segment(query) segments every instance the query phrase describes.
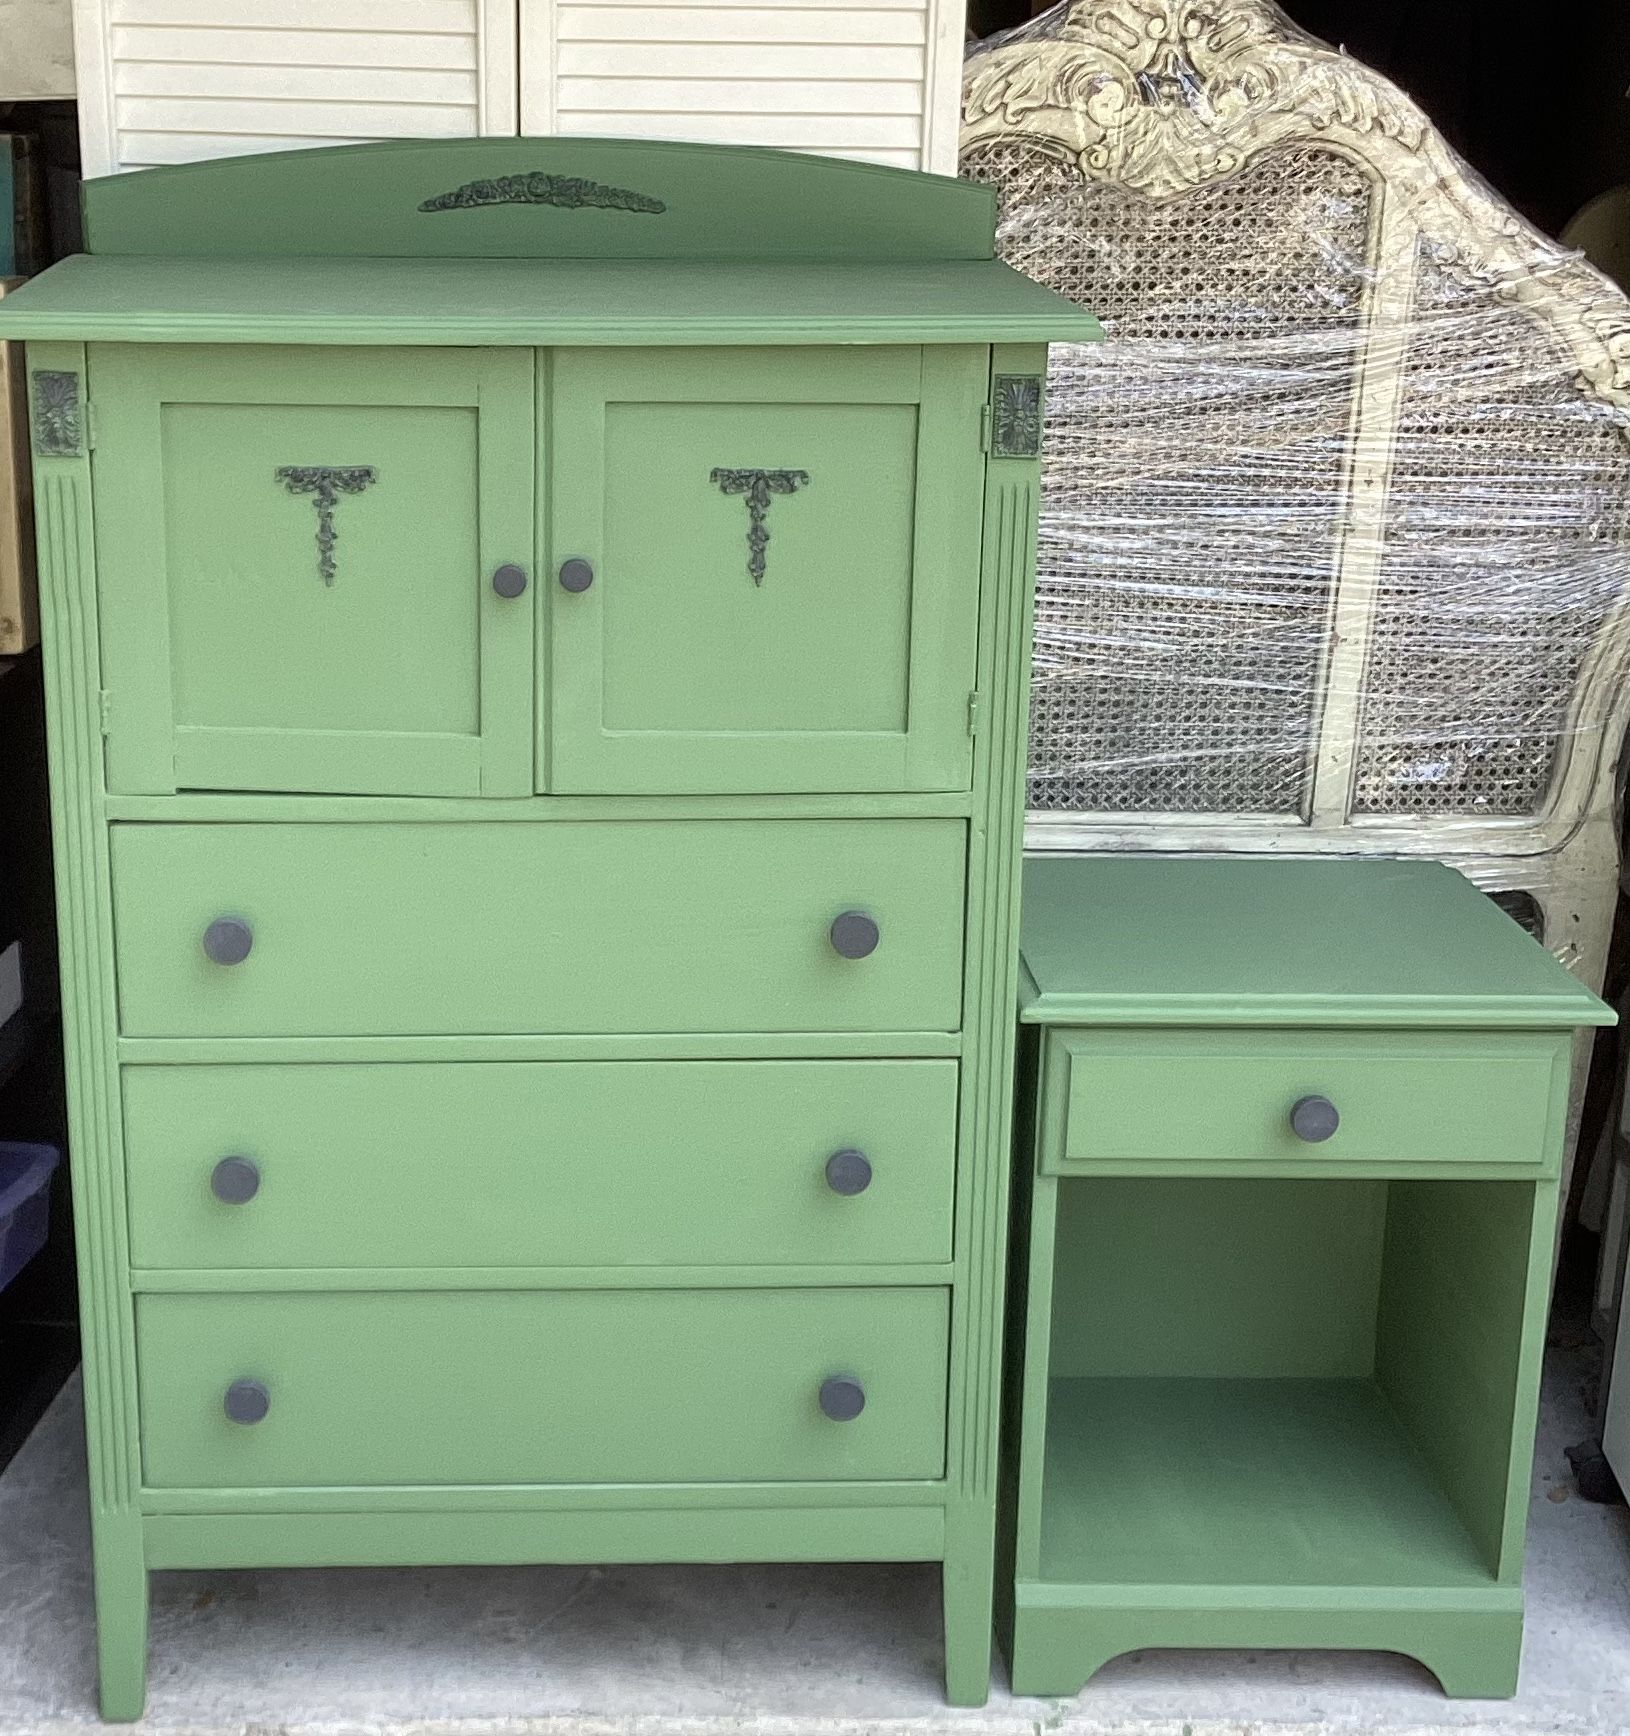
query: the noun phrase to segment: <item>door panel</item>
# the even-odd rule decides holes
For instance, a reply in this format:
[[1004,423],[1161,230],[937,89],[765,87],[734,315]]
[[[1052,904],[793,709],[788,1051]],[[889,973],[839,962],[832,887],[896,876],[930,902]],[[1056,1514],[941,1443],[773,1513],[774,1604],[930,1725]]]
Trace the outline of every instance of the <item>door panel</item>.
[[349,793],[518,794],[530,789],[534,586],[515,599],[497,596],[490,575],[500,563],[531,567],[534,431],[531,353],[157,349],[96,350],[90,372],[97,411],[96,484],[111,787],[122,792],[231,788]]
[[[565,792],[789,792],[962,789],[970,782],[968,699],[974,675],[982,466],[978,435],[985,366],[982,351],[883,348],[863,351],[562,352],[551,362],[550,701],[544,721],[550,789]],[[556,576],[565,561],[588,562],[592,582],[570,590]]]

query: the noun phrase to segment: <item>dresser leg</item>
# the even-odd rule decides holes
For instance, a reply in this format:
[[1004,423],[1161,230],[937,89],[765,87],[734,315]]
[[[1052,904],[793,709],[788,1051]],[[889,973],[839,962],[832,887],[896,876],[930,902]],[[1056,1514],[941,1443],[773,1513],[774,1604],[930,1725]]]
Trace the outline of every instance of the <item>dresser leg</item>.
[[149,1591],[139,1518],[132,1514],[100,1515],[94,1528],[97,1637],[101,1716],[108,1722],[133,1722],[141,1717],[145,1706],[148,1639]]
[[1507,1617],[1454,1621],[1451,1617],[1433,1625],[1440,1630],[1409,1649],[1437,1678],[1446,1697],[1461,1699],[1510,1699],[1517,1693],[1522,1647],[1522,1614],[1514,1613]]
[[952,1513],[951,1536],[963,1533],[959,1546],[949,1549],[943,1567],[943,1606],[947,1702],[955,1706],[978,1707],[985,1705],[989,1695],[993,1630],[994,1528],[987,1513],[983,1525],[957,1524]]

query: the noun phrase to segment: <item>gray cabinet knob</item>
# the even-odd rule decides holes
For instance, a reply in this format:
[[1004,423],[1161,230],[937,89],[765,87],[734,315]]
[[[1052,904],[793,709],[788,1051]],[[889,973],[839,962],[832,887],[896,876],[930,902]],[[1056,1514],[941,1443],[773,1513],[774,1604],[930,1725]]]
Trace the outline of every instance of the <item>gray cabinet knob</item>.
[[838,1422],[850,1422],[857,1418],[865,1407],[865,1393],[860,1379],[851,1375],[830,1376],[823,1381],[819,1390],[819,1405],[822,1412],[828,1419]]
[[832,921],[829,932],[832,946],[839,955],[847,959],[860,959],[868,956],[879,946],[880,932],[877,922],[867,913],[857,910],[849,910],[840,914]]
[[588,560],[574,557],[565,561],[559,569],[558,580],[562,589],[574,595],[588,590],[594,581],[594,568]]
[[258,1380],[243,1378],[232,1382],[225,1393],[223,1405],[226,1416],[235,1423],[246,1425],[258,1424],[268,1415],[270,1407],[270,1396],[267,1386]]
[[248,957],[252,947],[253,935],[250,923],[238,917],[219,917],[209,924],[203,936],[203,949],[207,957],[214,963],[225,966],[233,966],[241,963]]
[[1296,1137],[1307,1143],[1321,1143],[1330,1139],[1337,1131],[1340,1123],[1339,1112],[1330,1100],[1322,1096],[1310,1095],[1297,1101],[1291,1110],[1290,1119],[1291,1128]]
[[249,1158],[237,1154],[220,1159],[214,1167],[210,1180],[211,1191],[217,1200],[230,1205],[242,1205],[253,1199],[259,1191],[261,1176],[257,1165]]
[[512,563],[506,563],[496,568],[492,576],[492,588],[499,597],[506,599],[515,599],[524,594],[528,583],[527,575],[524,569]]
[[832,1192],[850,1198],[864,1192],[869,1186],[873,1177],[872,1166],[863,1152],[852,1147],[833,1152],[825,1164],[825,1178]]

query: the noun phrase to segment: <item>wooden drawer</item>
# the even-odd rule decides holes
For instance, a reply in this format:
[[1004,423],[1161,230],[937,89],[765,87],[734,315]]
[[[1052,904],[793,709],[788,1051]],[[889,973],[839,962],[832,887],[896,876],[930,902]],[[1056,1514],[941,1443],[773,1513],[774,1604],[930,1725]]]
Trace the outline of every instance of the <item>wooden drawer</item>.
[[728,1061],[136,1067],[123,1074],[132,1260],[147,1268],[835,1265],[950,1261],[958,1064],[950,1061]]
[[[129,1036],[194,1036],[949,1030],[959,1026],[966,828],[958,820],[798,821],[623,821],[462,824],[119,825],[112,829],[112,866],[121,1029]],[[253,947],[240,964],[213,963],[204,951],[206,930],[228,915],[248,925]],[[831,933],[835,918],[853,909],[876,921],[878,946],[866,957],[842,957]]]
[[[462,1292],[146,1295],[137,1299],[137,1337],[145,1482],[160,1487],[528,1483],[724,1482],[735,1480],[934,1478],[943,1471],[948,1327],[947,1292],[935,1290],[830,1290]],[[850,1421],[831,1420],[821,1409],[822,1384],[840,1375],[861,1383],[865,1408]],[[270,1404],[262,1421],[230,1421],[225,1395],[237,1382],[259,1382]]]
[[[1058,1065],[1067,1068],[1067,1120],[1061,1136],[1043,1143],[1043,1169],[1051,1172],[1150,1164],[1340,1164],[1443,1163],[1540,1167],[1553,1160],[1566,1099],[1571,1039],[1554,1033],[1187,1031],[1143,1029],[1063,1033],[1056,1037]],[[1339,1113],[1339,1126],[1327,1139],[1301,1138],[1291,1123],[1294,1108],[1307,1098],[1325,1098]]]

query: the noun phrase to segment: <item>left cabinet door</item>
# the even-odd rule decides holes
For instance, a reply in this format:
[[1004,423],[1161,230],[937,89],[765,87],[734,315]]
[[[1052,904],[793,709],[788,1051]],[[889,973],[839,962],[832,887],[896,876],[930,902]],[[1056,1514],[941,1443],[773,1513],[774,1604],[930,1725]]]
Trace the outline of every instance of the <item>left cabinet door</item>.
[[89,364],[103,677],[108,694],[108,787],[117,792],[164,793],[183,789],[434,795],[523,794],[532,788],[534,688],[534,360],[531,351],[111,347],[92,349]]

